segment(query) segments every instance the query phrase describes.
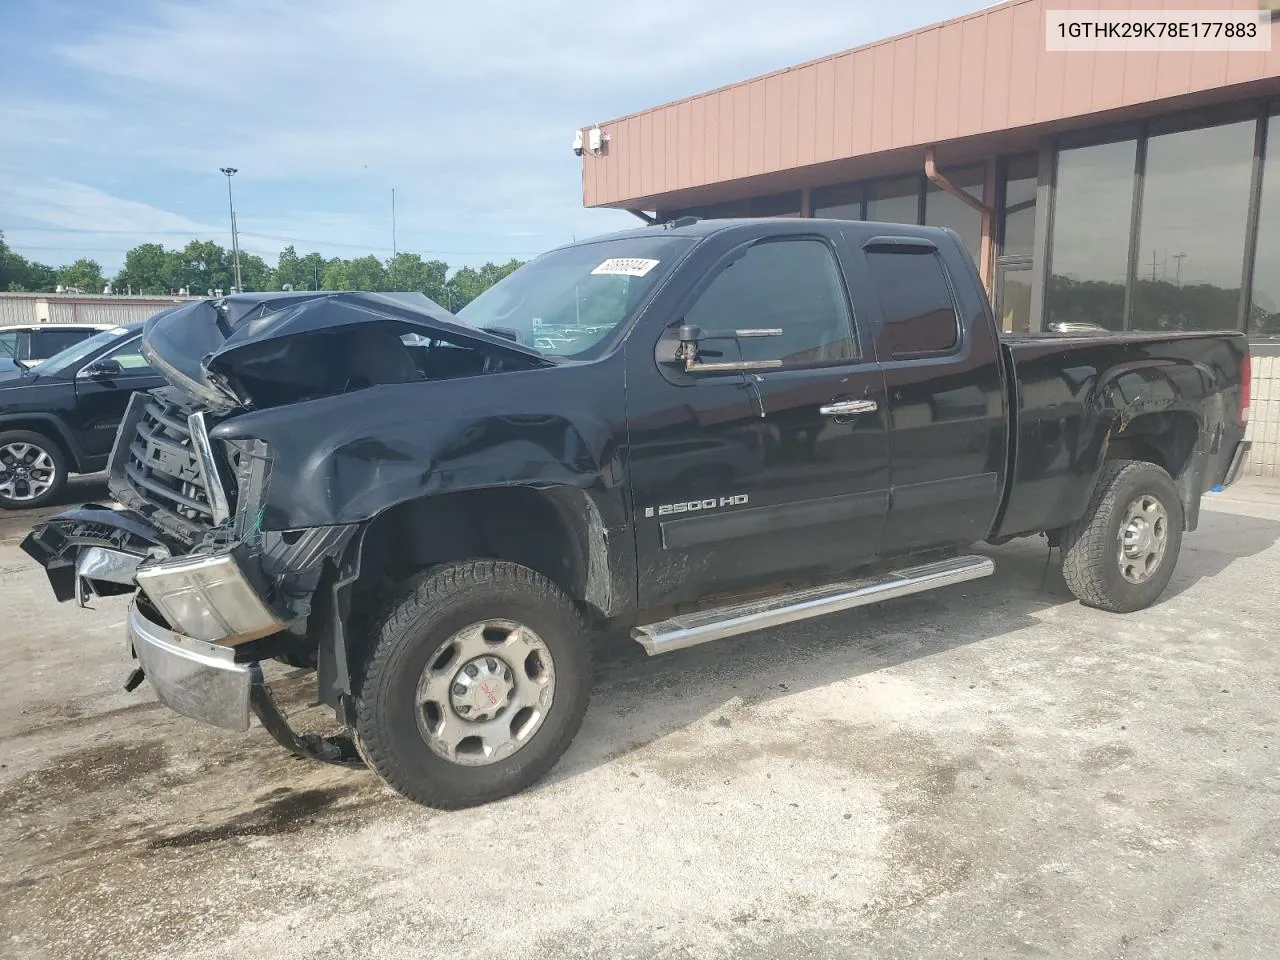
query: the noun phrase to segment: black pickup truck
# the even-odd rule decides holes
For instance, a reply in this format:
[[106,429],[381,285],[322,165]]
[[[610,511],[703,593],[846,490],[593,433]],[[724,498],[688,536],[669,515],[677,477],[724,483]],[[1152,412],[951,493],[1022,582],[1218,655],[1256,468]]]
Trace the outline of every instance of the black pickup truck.
[[[590,692],[593,637],[625,626],[650,655],[989,575],[993,562],[965,548],[1044,532],[1061,550],[1067,584],[1083,602],[1123,614],[1152,604],[1170,580],[1184,531],[1195,530],[1203,491],[1233,481],[1242,453],[1249,384],[1247,341],[1233,332],[1000,337],[973,264],[951,231],[877,223],[784,219],[681,223],[580,242],[537,258],[453,316],[424,297],[345,293],[244,295],[185,304],[148,321],[143,352],[169,385],[133,399],[110,460],[110,485],[121,509],[81,507],[37,526],[23,548],[45,565],[58,598],[137,591],[127,622],[137,685],[145,674],[161,701],[190,717],[245,731],[252,711],[274,737],[299,754],[335,762],[364,762],[407,798],[445,809],[493,800],[532,784],[558,760],[579,728]],[[334,708],[344,733],[328,737],[295,733],[272,700],[260,665],[272,659],[317,669],[319,698]]]

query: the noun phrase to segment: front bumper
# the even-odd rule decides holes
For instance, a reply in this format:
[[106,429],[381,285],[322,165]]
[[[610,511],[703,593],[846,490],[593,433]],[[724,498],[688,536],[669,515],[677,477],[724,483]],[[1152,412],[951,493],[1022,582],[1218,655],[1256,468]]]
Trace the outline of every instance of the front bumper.
[[342,766],[360,766],[362,762],[351,738],[345,734],[325,736],[295,731],[272,699],[258,662],[236,662],[234,649],[187,637],[154,622],[134,601],[130,608],[127,624],[128,644],[161,703],[184,716],[218,727],[242,732],[249,730],[251,711],[273,738],[296,756]]
[[184,636],[150,620],[135,601],[130,607],[127,624],[129,644],[161,702],[178,713],[223,728],[241,731],[248,730],[253,684],[261,681],[260,669],[256,663],[236,663],[234,649]]

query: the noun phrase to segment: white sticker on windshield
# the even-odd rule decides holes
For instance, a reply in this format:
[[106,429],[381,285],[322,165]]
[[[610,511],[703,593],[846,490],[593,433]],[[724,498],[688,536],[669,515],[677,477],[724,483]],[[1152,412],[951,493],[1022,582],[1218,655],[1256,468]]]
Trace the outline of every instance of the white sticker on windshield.
[[653,259],[635,258],[608,258],[590,272],[594,275],[617,275],[643,277],[661,262]]

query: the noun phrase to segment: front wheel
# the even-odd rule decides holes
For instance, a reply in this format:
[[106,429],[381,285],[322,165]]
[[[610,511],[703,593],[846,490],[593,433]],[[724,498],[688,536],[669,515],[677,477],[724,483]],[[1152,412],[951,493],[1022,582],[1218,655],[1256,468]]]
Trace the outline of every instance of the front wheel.
[[1165,470],[1148,462],[1119,460],[1106,463],[1084,516],[1065,531],[1061,543],[1064,579],[1074,595],[1086,604],[1113,612],[1131,612],[1147,607],[1157,599],[1168,584],[1177,561],[1184,524],[1183,506],[1173,481]]
[[67,480],[67,463],[58,445],[42,434],[24,430],[0,431],[0,508],[7,509],[35,508],[44,505],[58,495]]
[[433,807],[453,809],[489,802],[518,792],[541,778],[563,754],[582,723],[591,684],[591,648],[583,620],[571,600],[549,580],[528,568],[502,561],[473,561],[436,567],[416,580],[375,629],[356,695],[356,732],[364,759],[387,784],[411,800]]

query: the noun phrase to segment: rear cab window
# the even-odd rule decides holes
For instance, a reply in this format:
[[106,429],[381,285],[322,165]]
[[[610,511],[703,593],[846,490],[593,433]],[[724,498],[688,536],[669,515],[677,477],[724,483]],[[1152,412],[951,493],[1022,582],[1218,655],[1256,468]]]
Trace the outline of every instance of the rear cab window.
[[955,352],[960,344],[959,316],[953,292],[938,251],[924,246],[889,250],[879,249],[868,251],[867,261],[878,295],[891,356],[894,361],[934,357]]

